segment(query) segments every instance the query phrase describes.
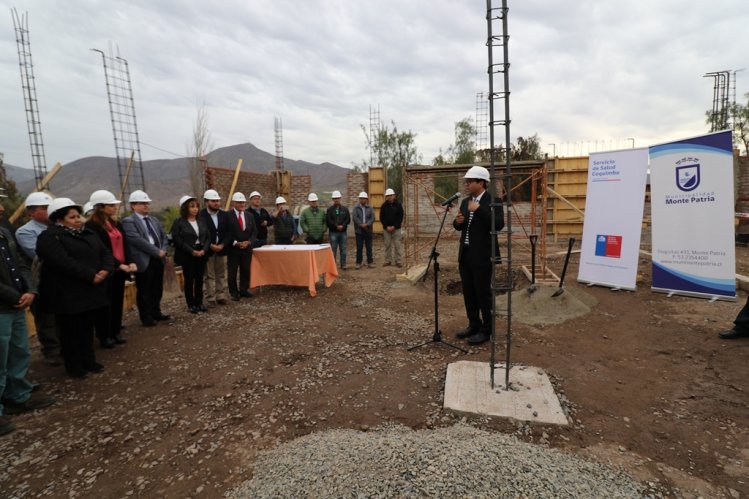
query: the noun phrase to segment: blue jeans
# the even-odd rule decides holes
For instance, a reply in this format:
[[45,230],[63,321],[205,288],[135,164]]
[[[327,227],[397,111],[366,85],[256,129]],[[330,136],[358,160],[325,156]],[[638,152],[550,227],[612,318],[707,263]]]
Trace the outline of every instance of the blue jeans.
[[367,264],[373,264],[372,245],[372,231],[365,231],[361,233],[356,233],[356,244],[357,248],[356,255],[356,264],[360,265],[363,259],[362,250],[366,244]]
[[329,239],[334,258],[336,258],[336,254],[337,248],[340,248],[340,253],[339,264],[342,268],[346,265],[347,251],[347,232],[337,232],[329,231]]
[[17,403],[22,403],[29,399],[33,385],[26,379],[30,358],[30,354],[25,310],[15,310],[0,313],[0,415],[4,414],[1,399],[5,399]]

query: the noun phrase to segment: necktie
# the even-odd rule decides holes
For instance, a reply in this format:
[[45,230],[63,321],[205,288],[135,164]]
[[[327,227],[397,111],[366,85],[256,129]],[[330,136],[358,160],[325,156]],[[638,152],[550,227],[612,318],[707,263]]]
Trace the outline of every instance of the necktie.
[[244,217],[243,217],[241,212],[239,212],[237,213],[240,229],[242,231],[246,230],[245,229],[244,224]]
[[144,217],[144,220],[149,234],[152,238],[155,246],[159,247],[160,249],[160,242],[158,237],[154,229],[149,217]]
[[[466,229],[466,235],[464,243],[465,245],[469,245],[469,236],[470,228],[473,216],[474,216],[474,212],[469,212],[469,216]],[[477,202],[477,198],[476,197],[472,197],[472,201]]]

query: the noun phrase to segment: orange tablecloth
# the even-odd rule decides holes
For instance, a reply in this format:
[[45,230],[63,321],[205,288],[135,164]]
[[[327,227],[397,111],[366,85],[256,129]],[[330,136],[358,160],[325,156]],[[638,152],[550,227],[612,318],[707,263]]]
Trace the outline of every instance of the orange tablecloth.
[[265,285],[279,285],[307,286],[312,297],[317,295],[315,286],[321,274],[324,274],[324,282],[326,287],[330,287],[337,277],[338,273],[334,257],[329,244],[320,245],[277,245],[265,246],[253,250],[250,288]]

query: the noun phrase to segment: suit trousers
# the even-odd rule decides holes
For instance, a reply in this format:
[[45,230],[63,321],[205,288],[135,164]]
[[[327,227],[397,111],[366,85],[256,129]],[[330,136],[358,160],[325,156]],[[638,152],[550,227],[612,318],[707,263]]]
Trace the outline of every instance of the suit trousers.
[[740,311],[737,316],[734,322],[736,330],[740,331],[745,332],[749,331],[749,297],[746,303]]
[[492,316],[492,294],[491,290],[492,272],[492,264],[490,260],[480,261],[471,258],[470,247],[464,249],[459,265],[465,309],[469,323],[469,327],[489,334],[491,330]]
[[384,256],[385,263],[393,263],[393,257],[396,264],[401,264],[401,251],[402,229],[396,229],[391,233],[386,230],[383,231],[385,250],[385,258]]
[[204,281],[205,293],[205,300],[208,302],[222,299],[226,299],[227,285],[227,256],[214,254],[207,259]]
[[101,341],[108,338],[113,339],[120,334],[123,313],[124,291],[127,274],[119,270],[115,270],[107,279],[107,290],[109,297],[109,306],[100,310],[98,313],[95,325],[95,335]]
[[61,355],[61,348],[58,327],[53,313],[45,312],[42,308],[40,297],[37,296],[30,308],[34,318],[34,322],[37,333],[37,338],[41,347],[41,351],[45,359],[53,359]]
[[141,322],[147,323],[162,315],[160,303],[163,295],[164,261],[161,258],[155,257],[151,257],[148,266],[144,271],[136,273],[136,283],[137,293],[136,300]]
[[[251,256],[251,252],[232,252],[227,256],[228,278],[228,284],[229,292],[232,297],[238,296],[240,292],[245,292],[249,290]],[[237,274],[239,271],[239,285],[237,285]]]
[[184,279],[184,294],[188,307],[199,307],[203,305],[203,281],[206,262],[205,258],[197,258],[193,257],[181,265]]

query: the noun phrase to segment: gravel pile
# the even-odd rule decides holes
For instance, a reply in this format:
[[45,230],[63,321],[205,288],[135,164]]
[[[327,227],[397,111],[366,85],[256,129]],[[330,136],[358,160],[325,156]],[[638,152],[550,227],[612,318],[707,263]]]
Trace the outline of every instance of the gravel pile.
[[350,430],[332,430],[308,435],[261,454],[254,464],[254,477],[227,494],[229,498],[311,497],[550,497],[600,498],[643,497],[642,487],[625,473],[602,465],[588,462],[554,449],[526,443],[506,435],[486,432],[466,425],[457,425],[449,428],[413,431],[403,427],[388,427],[366,432]]

